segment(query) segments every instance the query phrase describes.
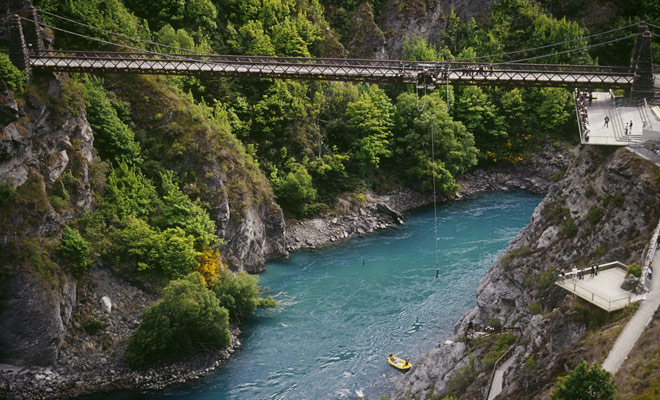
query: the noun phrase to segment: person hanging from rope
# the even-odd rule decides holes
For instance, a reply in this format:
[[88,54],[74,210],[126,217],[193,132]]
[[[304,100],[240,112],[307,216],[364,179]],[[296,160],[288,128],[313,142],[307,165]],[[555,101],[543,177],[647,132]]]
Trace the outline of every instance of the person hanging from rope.
[[436,273],[435,278],[438,279],[439,277],[439,267],[436,268]]

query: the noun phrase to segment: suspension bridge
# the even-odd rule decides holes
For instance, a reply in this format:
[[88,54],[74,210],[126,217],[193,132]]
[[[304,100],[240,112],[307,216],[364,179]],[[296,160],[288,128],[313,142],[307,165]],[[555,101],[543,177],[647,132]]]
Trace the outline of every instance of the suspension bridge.
[[[222,77],[354,81],[402,84],[416,84],[419,88],[432,89],[441,84],[464,84],[489,86],[595,88],[621,88],[629,90],[632,99],[653,98],[654,86],[651,46],[651,33],[645,23],[640,23],[637,34],[613,40],[609,42],[637,37],[630,67],[582,65],[535,64],[528,62],[548,55],[527,58],[516,62],[489,63],[485,62],[417,62],[397,60],[312,58],[286,57],[238,56],[192,53],[166,53],[149,51],[82,35],[43,23],[35,8],[31,7],[12,14],[10,32],[10,58],[15,65],[30,75],[34,72],[78,72],[97,73],[188,75]],[[42,25],[70,34],[116,46],[133,51],[82,51],[45,49],[41,35]],[[587,48],[588,46],[553,54],[560,54]]]

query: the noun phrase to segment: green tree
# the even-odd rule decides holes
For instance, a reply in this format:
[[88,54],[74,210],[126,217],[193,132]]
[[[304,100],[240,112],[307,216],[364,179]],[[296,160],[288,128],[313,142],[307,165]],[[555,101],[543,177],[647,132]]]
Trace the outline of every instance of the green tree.
[[384,91],[373,85],[364,85],[357,100],[348,104],[346,108],[346,125],[353,138],[351,151],[355,160],[369,167],[377,169],[382,158],[387,158],[391,156],[391,144],[394,108]]
[[124,163],[119,163],[110,173],[107,178],[105,190],[103,198],[101,202],[101,212],[105,215],[108,220],[113,221],[121,220],[130,215],[147,219],[159,208],[161,203],[155,188],[151,182],[138,170],[133,169]]
[[584,359],[570,374],[563,377],[559,377],[552,393],[552,400],[614,400],[619,398],[615,394],[616,386],[610,373],[604,370],[597,364],[590,366]]
[[[413,93],[403,93],[397,98],[395,123],[396,141],[396,164],[405,171],[409,179],[425,189],[430,189],[432,182],[432,172],[434,168],[441,193],[454,193],[458,188],[455,183],[454,177],[465,172],[476,163],[477,150],[474,145],[474,138],[460,122],[453,121],[447,112],[445,103],[436,94],[428,95],[418,101],[426,103],[421,113],[417,107],[417,96]],[[434,137],[435,167],[432,162],[432,136]]]
[[199,201],[193,202],[181,191],[178,185],[174,180],[174,175],[172,171],[168,171],[165,173],[161,174],[162,184],[162,211],[160,215],[154,218],[154,224],[162,229],[179,227],[184,231],[185,235],[193,237],[195,241],[195,248],[199,250],[205,247],[211,247],[219,244],[215,231],[215,223],[209,216],[207,211],[202,207]]
[[206,288],[199,273],[193,272],[184,278],[171,281],[164,290],[163,299],[157,304],[146,309],[140,326],[130,339],[126,352],[126,358],[131,368],[142,368],[150,365],[160,360],[183,355],[195,350],[219,349],[231,345],[231,338],[228,328],[228,311],[220,305],[219,301],[212,291]]
[[291,171],[276,185],[275,189],[278,202],[285,210],[295,215],[299,215],[303,214],[305,204],[316,200],[317,193],[313,186],[311,177],[304,165],[295,163]]
[[103,160],[109,161],[115,165],[122,163],[132,166],[140,165],[143,161],[140,155],[140,145],[136,142],[132,131],[119,117],[107,96],[100,79],[89,77],[86,81],[87,99],[87,118],[94,133],[94,146]]
[[68,226],[63,231],[59,250],[71,264],[75,276],[79,278],[87,269],[90,263],[89,256],[90,254],[89,249],[90,245],[81,235],[79,231]]
[[258,276],[251,275],[244,271],[234,274],[228,271],[225,271],[220,273],[213,286],[213,290],[219,301],[220,305],[229,311],[230,320],[239,322],[254,312],[261,303],[261,297],[258,286]]
[[19,90],[22,86],[26,79],[25,73],[14,66],[9,59],[8,54],[4,53],[0,53],[0,77],[7,85],[9,89],[15,92]]

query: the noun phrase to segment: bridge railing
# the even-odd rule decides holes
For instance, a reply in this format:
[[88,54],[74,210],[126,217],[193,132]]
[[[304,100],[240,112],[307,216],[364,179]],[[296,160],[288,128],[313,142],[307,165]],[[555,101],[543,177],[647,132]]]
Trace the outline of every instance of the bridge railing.
[[161,53],[64,50],[45,50],[30,54],[30,58],[72,58],[148,60],[159,59],[191,61],[201,61],[235,63],[246,63],[257,64],[261,63],[276,64],[299,64],[355,66],[397,68],[409,70],[442,72],[442,70],[464,70],[475,74],[488,72],[494,69],[527,72],[559,72],[578,73],[583,72],[625,76],[630,75],[626,67],[586,65],[511,63],[442,62],[423,62],[400,60],[357,59],[335,58],[290,57],[235,55]]

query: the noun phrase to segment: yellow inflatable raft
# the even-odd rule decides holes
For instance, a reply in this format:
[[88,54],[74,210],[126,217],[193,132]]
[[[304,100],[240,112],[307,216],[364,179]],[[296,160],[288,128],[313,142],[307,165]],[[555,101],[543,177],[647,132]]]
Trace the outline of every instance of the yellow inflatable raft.
[[395,356],[392,356],[387,358],[387,362],[394,367],[402,371],[408,371],[411,367],[412,365],[404,360]]

